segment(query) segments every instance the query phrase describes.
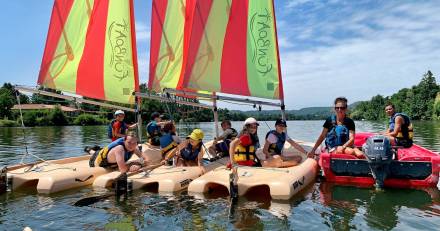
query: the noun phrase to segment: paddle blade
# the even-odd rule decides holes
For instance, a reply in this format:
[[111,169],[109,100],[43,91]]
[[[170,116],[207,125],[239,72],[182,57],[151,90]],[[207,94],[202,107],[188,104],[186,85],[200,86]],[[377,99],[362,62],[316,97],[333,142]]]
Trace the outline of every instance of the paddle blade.
[[88,206],[100,201],[107,198],[115,195],[115,193],[111,193],[107,194],[98,196],[95,196],[83,198],[79,200],[72,205],[80,207],[84,206]]

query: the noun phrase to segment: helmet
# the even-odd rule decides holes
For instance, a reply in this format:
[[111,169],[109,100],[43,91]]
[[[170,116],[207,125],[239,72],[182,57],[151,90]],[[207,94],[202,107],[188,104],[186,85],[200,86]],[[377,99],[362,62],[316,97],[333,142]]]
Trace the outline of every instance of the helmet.
[[194,140],[202,140],[204,138],[204,134],[202,130],[200,129],[194,129],[191,134],[186,137],[189,138],[190,138]]
[[116,116],[120,114],[121,114],[125,115],[124,111],[120,110],[118,110],[113,114]]
[[251,117],[247,118],[244,122],[245,127],[246,125],[255,124],[258,126],[259,126],[259,124],[255,118]]

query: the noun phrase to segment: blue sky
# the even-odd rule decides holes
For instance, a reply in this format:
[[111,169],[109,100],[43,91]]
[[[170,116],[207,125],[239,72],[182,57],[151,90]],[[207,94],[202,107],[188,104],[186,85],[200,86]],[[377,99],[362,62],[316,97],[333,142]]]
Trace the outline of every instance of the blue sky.
[[[358,0],[354,1],[332,0],[325,1],[315,0],[275,0],[281,59],[281,63],[287,109],[297,109],[310,106],[329,106],[336,96],[346,96],[350,102],[369,99],[376,94],[390,95],[402,88],[417,84],[428,69],[438,76],[440,72],[440,10],[440,1],[376,1]],[[45,0],[16,0],[12,1],[2,1],[3,11],[0,16],[3,34],[0,38],[0,83],[7,82],[35,87],[45,42],[53,1]],[[148,78],[149,38],[151,0],[134,0],[138,49],[139,70],[141,82],[146,82]],[[240,107],[245,110],[252,109]]]

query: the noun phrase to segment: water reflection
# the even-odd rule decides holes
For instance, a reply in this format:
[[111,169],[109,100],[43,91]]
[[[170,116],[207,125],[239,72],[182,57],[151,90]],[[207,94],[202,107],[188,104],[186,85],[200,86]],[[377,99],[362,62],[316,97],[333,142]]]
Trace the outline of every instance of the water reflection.
[[418,190],[410,189],[388,189],[384,191],[378,191],[368,188],[359,188],[347,186],[339,186],[326,182],[322,182],[319,187],[320,193],[320,199],[323,204],[329,207],[331,212],[324,215],[329,224],[332,229],[339,230],[355,229],[360,224],[354,220],[360,218],[366,221],[366,225],[369,229],[390,230],[397,227],[400,220],[399,212],[403,209],[415,209],[424,210],[436,213],[440,215],[437,210],[430,210],[430,206],[437,206],[440,194],[439,190],[434,188]]

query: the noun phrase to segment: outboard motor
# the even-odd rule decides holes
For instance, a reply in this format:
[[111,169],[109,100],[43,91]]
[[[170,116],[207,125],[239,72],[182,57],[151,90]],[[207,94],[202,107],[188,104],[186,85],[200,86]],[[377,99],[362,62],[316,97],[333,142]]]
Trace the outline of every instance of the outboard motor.
[[384,182],[387,177],[389,173],[389,166],[392,160],[393,153],[392,148],[390,142],[386,136],[377,135],[368,138],[366,142],[363,146],[363,150],[367,159],[372,174],[376,182],[375,184],[376,188],[380,188],[380,189],[384,187]]

